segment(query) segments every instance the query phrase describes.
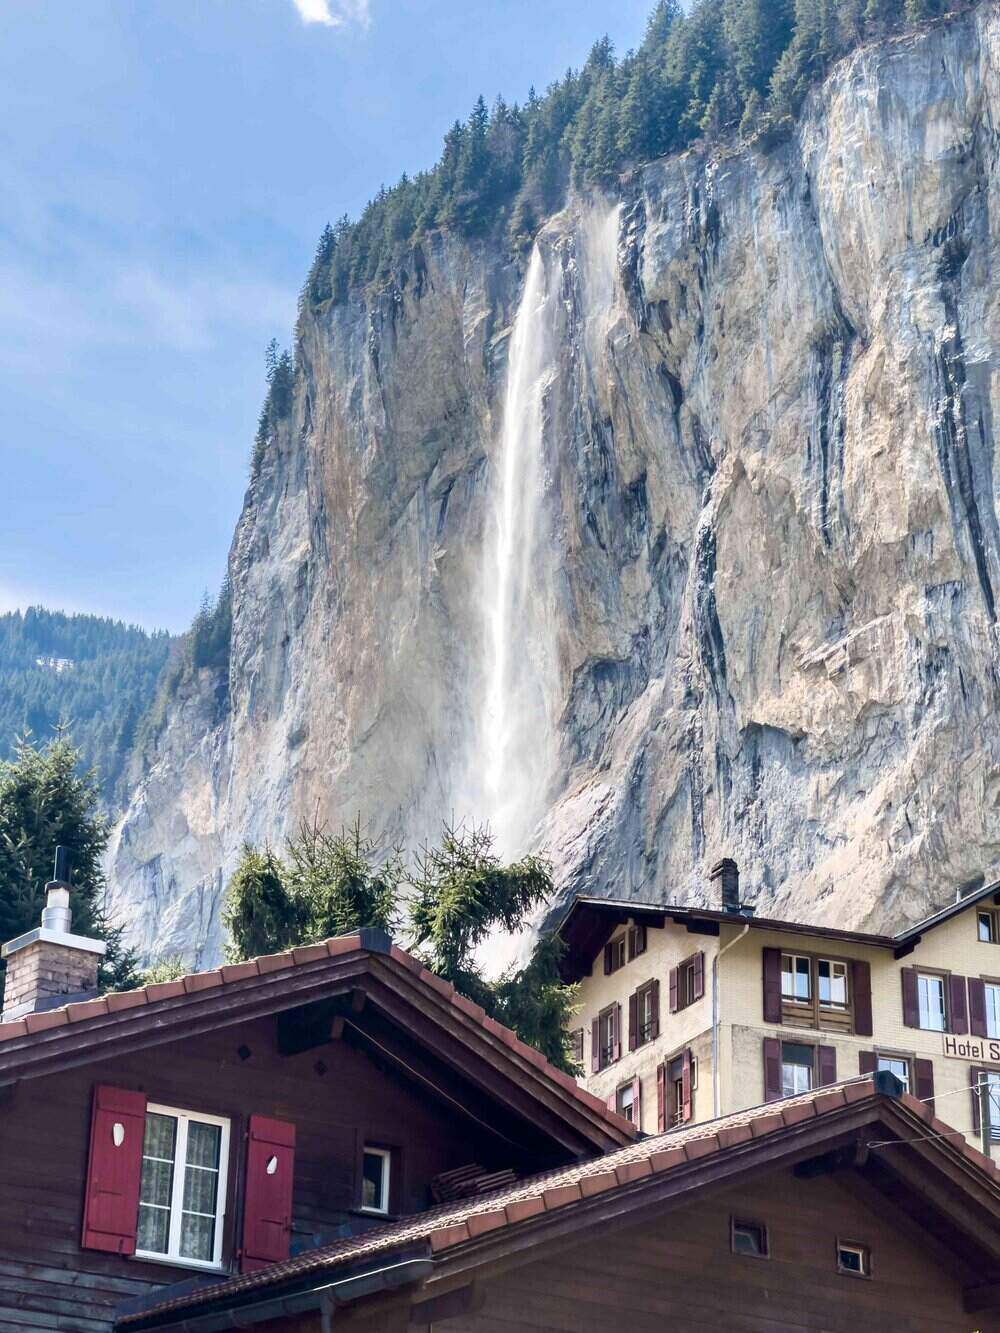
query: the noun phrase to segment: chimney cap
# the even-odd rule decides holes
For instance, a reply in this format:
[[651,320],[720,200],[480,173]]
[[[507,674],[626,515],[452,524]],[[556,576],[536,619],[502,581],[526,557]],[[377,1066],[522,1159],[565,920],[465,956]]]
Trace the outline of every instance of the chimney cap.
[[732,857],[723,857],[710,869],[710,878],[714,879],[719,877],[727,872],[734,872],[738,873],[738,864]]

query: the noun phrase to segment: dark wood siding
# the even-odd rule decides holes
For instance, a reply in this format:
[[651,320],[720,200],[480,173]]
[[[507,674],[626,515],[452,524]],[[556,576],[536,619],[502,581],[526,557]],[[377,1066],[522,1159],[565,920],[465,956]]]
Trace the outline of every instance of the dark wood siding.
[[[926,1245],[890,1224],[829,1178],[800,1181],[787,1172],[708,1198],[639,1227],[611,1228],[605,1235],[512,1271],[485,1284],[486,1304],[478,1315],[434,1324],[443,1333],[527,1333],[554,1329],[590,1333],[625,1327],[633,1333],[662,1333],[666,1329],[736,1333],[852,1333],[888,1329],[896,1333],[969,1333],[970,1329],[993,1327],[980,1316],[963,1315],[961,1288],[950,1264],[939,1255],[929,1237]],[[731,1217],[763,1222],[768,1228],[770,1259],[730,1254]],[[837,1274],[835,1248],[838,1236],[870,1245],[874,1278],[870,1281]]]
[[[361,1153],[366,1140],[393,1147],[400,1175],[393,1202],[401,1213],[427,1206],[429,1180],[438,1173],[476,1160],[488,1167],[522,1167],[508,1147],[415,1086],[379,1069],[365,1054],[339,1041],[285,1059],[276,1053],[274,1021],[263,1020],[236,1029],[23,1084],[0,1107],[0,1160],[4,1168],[0,1193],[0,1333],[58,1329],[64,1333],[108,1333],[113,1308],[131,1296],[190,1277],[190,1270],[81,1249],[80,1242],[94,1084],[142,1090],[154,1102],[231,1117],[229,1192],[225,1226],[225,1259],[230,1269],[242,1219],[238,1205],[245,1166],[245,1131],[254,1112],[287,1121],[297,1128],[292,1252],[333,1238],[341,1227],[361,1228],[371,1223],[353,1210],[358,1198]],[[241,1061],[237,1047],[250,1049],[250,1058]]]

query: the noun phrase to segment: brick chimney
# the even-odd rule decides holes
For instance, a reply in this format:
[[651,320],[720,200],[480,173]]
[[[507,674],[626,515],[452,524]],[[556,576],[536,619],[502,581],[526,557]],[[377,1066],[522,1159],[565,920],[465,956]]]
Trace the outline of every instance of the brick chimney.
[[710,873],[710,879],[712,883],[718,882],[721,895],[721,910],[728,913],[739,913],[741,909],[740,900],[739,871],[737,863],[730,858],[722,858],[712,869]]
[[7,964],[0,1021],[11,1021],[27,1014],[55,1008],[72,1001],[91,998],[96,992],[99,963],[106,950],[105,942],[72,935],[67,851],[60,846],[56,851],[54,878],[46,886],[46,905],[42,913],[40,926],[0,947],[0,956]]

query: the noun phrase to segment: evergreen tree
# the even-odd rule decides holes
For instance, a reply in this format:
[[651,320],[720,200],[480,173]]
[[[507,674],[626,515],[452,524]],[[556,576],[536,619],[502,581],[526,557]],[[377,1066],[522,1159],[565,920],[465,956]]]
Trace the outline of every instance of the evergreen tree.
[[80,773],[79,756],[66,735],[60,734],[43,748],[35,745],[28,736],[18,739],[13,760],[0,763],[0,940],[8,941],[39,925],[45,901],[45,885],[51,878],[56,846],[68,848],[70,863],[70,902],[74,933],[103,940],[109,945],[98,976],[102,988],[122,989],[136,983],[135,956],[123,946],[121,929],[111,926],[104,916],[103,899],[105,885],[102,860],[108,837],[108,826],[99,811],[98,792],[94,773]]

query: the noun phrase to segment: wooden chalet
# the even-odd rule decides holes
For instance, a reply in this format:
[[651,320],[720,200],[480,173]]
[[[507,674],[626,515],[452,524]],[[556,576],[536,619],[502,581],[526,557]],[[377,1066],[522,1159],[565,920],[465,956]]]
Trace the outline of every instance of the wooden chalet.
[[7,945],[7,984],[15,996],[0,1025],[0,1332],[110,1333],[122,1304],[187,1283],[195,1286],[264,1269],[446,1199],[471,1195],[517,1177],[586,1160],[634,1140],[636,1130],[375,929],[128,992],[88,998],[85,981],[96,982],[96,950],[68,933],[68,915]]

